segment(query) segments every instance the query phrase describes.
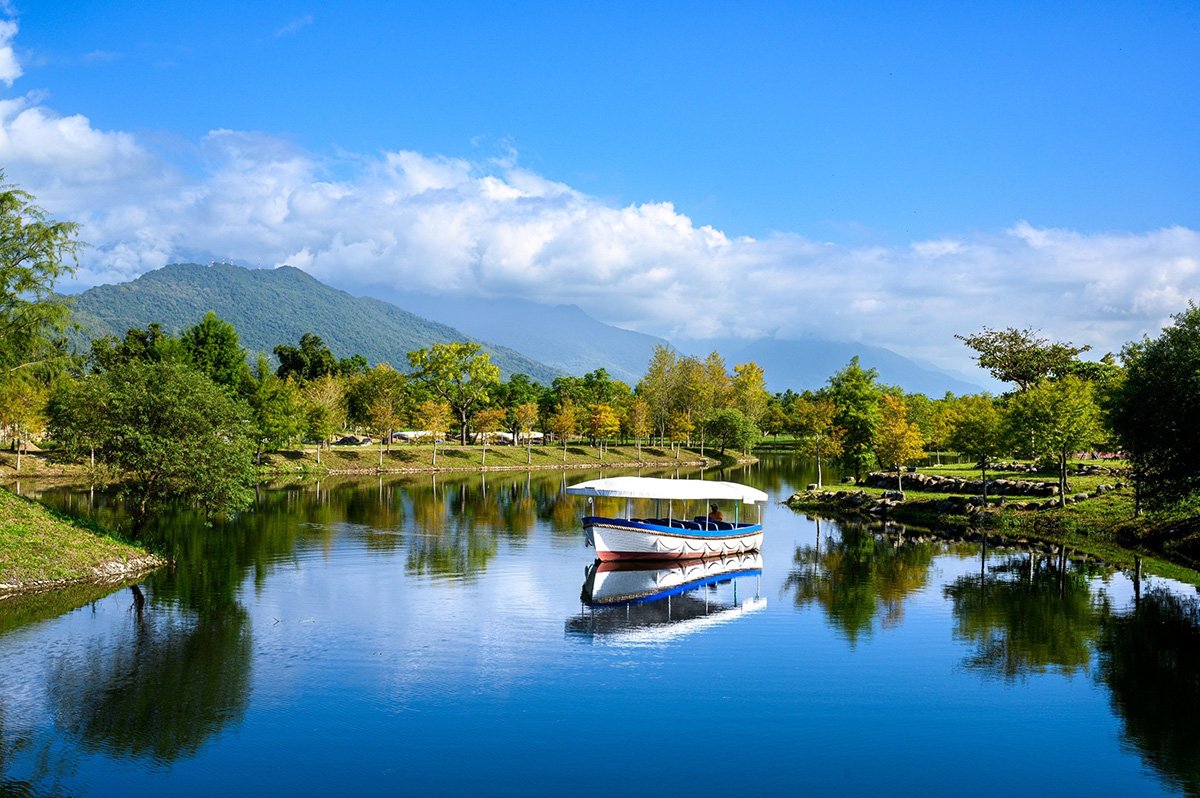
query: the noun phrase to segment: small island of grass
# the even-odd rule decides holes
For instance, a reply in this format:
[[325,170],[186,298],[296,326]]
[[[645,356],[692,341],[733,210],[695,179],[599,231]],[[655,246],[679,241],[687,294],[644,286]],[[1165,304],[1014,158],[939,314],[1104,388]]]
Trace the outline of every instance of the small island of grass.
[[137,577],[166,563],[162,558],[109,536],[99,527],[67,516],[0,488],[0,598],[14,594],[88,583],[118,584]]

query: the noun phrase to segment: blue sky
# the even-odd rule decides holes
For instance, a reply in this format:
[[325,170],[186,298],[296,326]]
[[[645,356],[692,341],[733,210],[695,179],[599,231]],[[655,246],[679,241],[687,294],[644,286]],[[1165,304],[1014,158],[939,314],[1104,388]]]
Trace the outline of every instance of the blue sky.
[[[951,334],[980,326],[1030,325],[1104,350],[1156,329],[1199,289],[1200,5],[1194,3],[972,4],[803,3],[717,4],[84,3],[28,3],[12,6],[0,84],[0,163],[53,211],[82,219],[93,247],[80,272],[80,285],[124,279],[173,260],[225,257],[250,265],[293,263],[345,288],[396,287],[573,302],[607,321],[672,336],[811,335],[870,341],[947,364],[961,358]],[[724,302],[695,313],[698,285]]]

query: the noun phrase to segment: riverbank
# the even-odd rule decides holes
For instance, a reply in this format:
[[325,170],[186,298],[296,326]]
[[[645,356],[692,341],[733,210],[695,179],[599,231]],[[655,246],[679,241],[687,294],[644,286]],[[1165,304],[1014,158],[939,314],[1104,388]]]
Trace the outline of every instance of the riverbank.
[[[723,456],[714,450],[682,447],[678,451],[667,447],[622,445],[605,447],[602,454],[596,447],[579,445],[557,446],[535,446],[531,448],[507,446],[470,446],[438,445],[435,464],[433,446],[425,444],[395,444],[390,451],[384,450],[382,460],[377,446],[348,447],[340,446],[321,450],[319,460],[316,447],[263,453],[259,463],[259,474],[264,477],[304,475],[367,475],[397,473],[418,473],[625,468],[715,467],[758,461],[754,458],[727,453]],[[114,476],[85,462],[69,462],[50,451],[30,453],[22,457],[21,470],[17,470],[15,453],[0,451],[0,482],[21,479],[64,479],[104,483],[117,481]]]
[[[977,496],[907,490],[900,499],[894,488],[842,485],[797,493],[785,501],[793,510],[852,518],[893,521],[921,526],[949,534],[984,532],[1012,542],[1038,540],[1092,554],[1117,564],[1131,564],[1135,556],[1156,560],[1155,571],[1166,576],[1175,576],[1194,583],[1200,580],[1200,518],[1183,512],[1134,515],[1134,490],[1111,473],[1073,475],[1065,507],[1039,493],[990,498],[986,507]],[[1051,482],[1057,478],[1052,473],[1020,473],[1020,480]],[[922,469],[923,473],[970,475],[968,470],[953,467]]]
[[0,488],[0,598],[79,585],[117,585],[136,579],[167,563],[163,558],[111,537],[98,526],[73,518]]

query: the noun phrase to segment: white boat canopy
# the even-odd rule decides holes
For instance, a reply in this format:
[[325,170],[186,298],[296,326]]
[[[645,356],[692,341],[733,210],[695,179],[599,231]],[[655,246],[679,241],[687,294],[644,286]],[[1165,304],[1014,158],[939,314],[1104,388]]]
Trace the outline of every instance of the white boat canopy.
[[678,500],[737,500],[748,505],[768,501],[766,492],[742,484],[717,481],[638,477],[627,476],[590,480],[567,487],[567,494],[597,497],[638,498]]

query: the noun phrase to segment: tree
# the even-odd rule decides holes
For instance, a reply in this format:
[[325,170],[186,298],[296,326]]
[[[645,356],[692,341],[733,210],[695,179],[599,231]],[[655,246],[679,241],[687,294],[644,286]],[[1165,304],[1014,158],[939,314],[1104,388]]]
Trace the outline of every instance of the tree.
[[438,442],[444,438],[450,425],[452,417],[450,407],[444,402],[432,400],[424,400],[417,405],[414,415],[418,426],[424,431],[428,431],[432,439],[433,445],[432,465],[436,467],[437,448]]
[[307,382],[302,389],[302,396],[306,419],[305,431],[308,437],[318,439],[317,462],[320,463],[321,449],[328,446],[330,438],[345,426],[344,396],[345,388],[342,379],[332,374],[328,374]]
[[41,382],[31,379],[13,380],[0,384],[0,425],[7,425],[12,432],[17,454],[16,471],[20,472],[23,455],[27,452],[30,439],[40,434],[45,427],[47,419],[46,410],[49,397],[48,392]]
[[1174,324],[1164,329],[1158,338],[1127,346],[1122,355],[1126,373],[1118,382],[1107,408],[1109,419],[1123,448],[1129,453],[1139,500],[1144,497],[1152,508],[1161,508],[1200,495],[1200,374],[1200,306],[1190,304],[1188,310],[1175,316]]
[[949,445],[954,451],[972,458],[980,469],[985,504],[987,499],[987,486],[986,471],[989,460],[999,453],[1002,440],[1002,427],[1001,416],[992,398],[984,395],[962,397],[958,400],[955,417],[951,425],[948,440]]
[[636,443],[639,462],[641,459],[641,449],[642,439],[650,435],[652,430],[649,404],[642,396],[638,396],[633,399],[625,418],[625,422],[628,434],[632,436]]
[[[299,381],[311,380],[328,374],[335,373],[339,370],[339,362],[329,348],[320,337],[310,332],[306,332],[301,336],[298,347],[279,345],[274,348],[274,353],[280,362],[276,375],[284,379],[291,377]],[[367,364],[364,358],[363,365]]]
[[200,322],[184,330],[179,339],[188,360],[194,368],[221,387],[234,391],[238,388],[247,369],[245,350],[240,346],[238,334],[233,325],[221,319],[215,312],[209,311]]
[[1008,419],[1014,442],[1027,447],[1030,455],[1038,459],[1052,459],[1056,462],[1059,476],[1060,505],[1065,506],[1065,495],[1068,489],[1067,461],[1072,453],[1092,443],[1100,433],[1098,408],[1094,400],[1094,389],[1092,384],[1075,376],[1068,376],[1060,379],[1043,381],[1014,396],[1009,404]]
[[723,456],[727,448],[733,448],[742,451],[747,451],[759,440],[761,433],[740,409],[733,408],[723,408],[712,412],[705,420],[706,433],[713,439],[715,445],[719,445]]
[[985,327],[978,333],[967,336],[954,336],[977,352],[976,362],[1000,381],[1014,383],[1022,393],[1046,377],[1065,375],[1069,370],[1077,355],[1090,349],[1090,346],[1077,347],[1069,342],[1052,342],[1039,335],[1039,331],[1031,328],[996,330]]
[[796,436],[801,452],[817,460],[817,488],[823,487],[822,461],[840,456],[843,449],[846,430],[836,424],[837,407],[832,399],[828,397],[807,398],[801,397],[794,400],[792,413],[789,418],[789,429]]
[[603,460],[603,444],[606,439],[620,431],[620,420],[612,406],[606,403],[598,403],[589,406],[587,424],[589,433],[599,452],[599,458]]
[[881,464],[888,464],[897,470],[898,490],[903,490],[902,474],[905,465],[924,454],[924,441],[917,426],[908,419],[908,408],[904,399],[890,394],[884,394],[881,398],[881,416],[874,440],[874,446],[877,458]]
[[537,403],[532,401],[528,401],[514,407],[512,411],[515,429],[514,436],[514,444],[521,434],[525,436],[527,447],[527,465],[531,463],[531,447],[533,426],[537,422],[539,411]]
[[[77,253],[81,245],[77,240],[78,224],[71,222],[52,221],[34,202],[33,196],[9,184],[0,183],[0,385],[7,383],[21,372],[64,358],[66,354],[62,339],[69,316],[69,306],[65,299],[54,294],[54,285],[60,277],[74,272]],[[0,182],[5,177],[0,170]]]
[[765,387],[764,370],[754,362],[735,365],[732,383],[733,406],[742,411],[751,423],[757,426],[765,414],[770,397]]
[[638,385],[637,391],[648,403],[652,427],[657,430],[660,436],[665,437],[672,406],[672,395],[677,356],[676,351],[666,344],[656,344],[645,374]]
[[668,418],[667,434],[675,449],[676,459],[680,458],[681,450],[680,446],[689,440],[694,428],[694,423],[685,412],[676,411]]
[[504,426],[506,411],[501,408],[484,408],[475,412],[472,418],[472,428],[479,433],[482,447],[482,464],[486,464],[486,456],[488,436],[500,430]]
[[563,462],[566,462],[567,440],[576,433],[578,426],[577,409],[573,401],[565,399],[554,413],[550,416],[548,426],[551,432],[562,441],[563,451]]
[[862,471],[869,468],[872,462],[875,431],[880,419],[879,403],[881,392],[876,383],[877,373],[875,369],[864,369],[860,366],[858,357],[854,356],[846,367],[830,377],[828,391],[837,409],[834,419],[835,424],[845,430],[843,450],[843,459],[854,471],[856,480],[861,479]]
[[481,352],[479,344],[451,342],[446,344],[436,343],[432,347],[407,353],[409,361],[416,371],[412,375],[448,404],[460,423],[461,444],[466,445],[468,422],[474,411],[488,402],[491,391],[500,384],[500,369],[491,363],[488,354]]
[[106,411],[99,415],[95,434],[97,458],[123,475],[123,491],[131,508],[133,536],[138,536],[156,509],[174,500],[195,504],[210,515],[239,510],[250,503],[254,481],[252,428],[245,422],[250,412],[202,375],[181,364],[169,362],[134,362],[101,375],[98,390]]
[[264,356],[260,355],[256,370],[256,379],[248,399],[252,412],[252,417],[257,433],[257,456],[260,462],[262,452],[268,449],[279,450],[301,435],[306,421],[305,413],[297,386],[291,379],[281,379],[270,371]]
[[362,398],[365,403],[367,422],[380,438],[379,465],[382,469],[385,443],[390,452],[393,434],[405,416],[408,403],[408,396],[406,390],[406,378],[388,364],[381,362],[363,376],[361,388]]

